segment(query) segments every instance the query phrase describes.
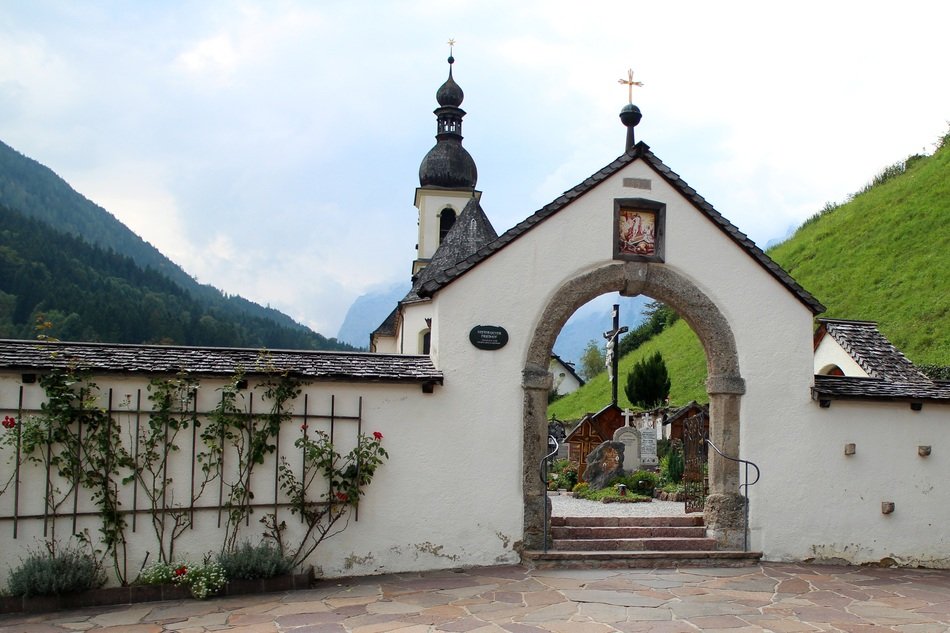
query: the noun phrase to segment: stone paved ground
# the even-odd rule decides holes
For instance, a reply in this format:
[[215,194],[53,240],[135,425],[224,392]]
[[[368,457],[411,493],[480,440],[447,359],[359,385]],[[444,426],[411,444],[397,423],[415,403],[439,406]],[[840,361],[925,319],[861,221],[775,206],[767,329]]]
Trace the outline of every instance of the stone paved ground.
[[194,601],[177,601],[24,616],[0,616],[0,633],[59,633],[81,631],[136,633],[228,631],[232,633],[415,632],[431,631],[528,633],[533,632],[582,633],[608,631],[654,631],[660,633],[701,631],[772,631],[779,633],[818,631],[927,633],[950,630],[950,571],[808,566],[785,564],[764,564],[750,568],[655,570],[535,570],[514,566],[380,576],[341,581],[321,581],[312,589],[287,593]]

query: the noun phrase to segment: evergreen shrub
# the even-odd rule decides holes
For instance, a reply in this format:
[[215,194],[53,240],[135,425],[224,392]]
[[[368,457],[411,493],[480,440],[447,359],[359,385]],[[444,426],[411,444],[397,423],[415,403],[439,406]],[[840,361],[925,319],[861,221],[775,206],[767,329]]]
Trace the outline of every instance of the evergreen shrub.
[[628,491],[639,495],[652,496],[654,490],[658,484],[659,476],[652,471],[638,470],[617,479],[612,485],[623,484],[627,487]]
[[232,552],[222,554],[218,556],[218,562],[223,568],[228,579],[240,579],[251,580],[269,578],[289,574],[293,568],[293,562],[282,554],[277,548],[265,541],[253,546],[249,541],[245,541]]
[[661,480],[666,483],[677,484],[681,482],[685,467],[681,446],[678,442],[673,445],[668,453],[660,461],[660,470]]
[[58,546],[52,543],[46,543],[46,551],[32,551],[10,574],[8,582],[9,594],[16,596],[42,596],[59,595],[84,591],[101,587],[106,580],[99,563],[94,557],[71,546]]
[[578,473],[576,464],[567,459],[560,459],[555,461],[548,473],[548,490],[556,490],[560,489],[571,490],[578,482]]

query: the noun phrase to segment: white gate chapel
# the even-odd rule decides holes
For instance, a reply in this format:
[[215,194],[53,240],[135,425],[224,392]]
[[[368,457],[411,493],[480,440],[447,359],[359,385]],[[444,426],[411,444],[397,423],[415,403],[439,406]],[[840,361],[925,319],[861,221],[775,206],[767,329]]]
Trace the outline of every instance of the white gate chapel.
[[[413,265],[414,288],[372,336],[371,353],[353,354],[70,344],[0,342],[0,414],[19,419],[38,413],[44,394],[35,377],[71,363],[89,369],[98,385],[99,406],[108,410],[126,437],[149,418],[148,380],[182,372],[201,378],[193,408],[200,418],[217,405],[222,387],[239,368],[245,377],[243,406],[267,407],[266,397],[251,398],[269,370],[303,379],[302,392],[287,404],[293,415],[282,421],[277,451],[264,455],[255,475],[255,513],[236,528],[242,538],[259,539],[263,529],[256,519],[271,511],[295,528],[276,480],[280,458],[298,464],[294,443],[307,429],[333,430],[345,450],[359,433],[379,432],[390,458],[380,466],[346,529],[319,546],[308,560],[329,576],[510,563],[542,545],[543,492],[537,470],[546,445],[550,357],[556,335],[574,310],[601,293],[645,294],[672,306],[697,333],[707,356],[711,440],[726,454],[754,461],[762,468],[762,480],[749,491],[750,546],[769,560],[810,560],[950,566],[950,488],[940,485],[950,472],[950,387],[927,380],[869,324],[827,321],[822,323],[821,368],[837,366],[845,376],[816,376],[815,318],[823,306],[632,135],[640,112],[629,103],[620,116],[627,128],[627,147],[620,157],[498,237],[482,208],[474,161],[461,145],[462,92],[450,74],[448,80],[437,92],[437,141],[420,167],[418,256]],[[55,521],[42,506],[47,477],[38,463],[4,461],[3,481],[14,478],[0,497],[0,556],[8,567],[55,522],[57,536],[97,525],[93,502],[83,490],[60,506]],[[744,509],[737,465],[712,455],[705,524],[723,548],[741,547]],[[222,547],[221,497],[215,492],[200,499],[176,547],[194,556]],[[157,548],[146,502],[120,485],[121,509],[138,517],[136,530],[126,527],[130,570]],[[183,432],[172,470],[178,502],[193,498],[197,484],[191,473],[199,442]]]

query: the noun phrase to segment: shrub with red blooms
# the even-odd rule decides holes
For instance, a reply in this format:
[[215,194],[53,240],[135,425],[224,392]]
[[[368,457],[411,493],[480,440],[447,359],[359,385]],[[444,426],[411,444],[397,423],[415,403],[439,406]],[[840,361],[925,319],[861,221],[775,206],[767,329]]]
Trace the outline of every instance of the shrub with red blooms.
[[[281,489],[290,499],[291,512],[302,517],[306,531],[300,544],[290,548],[283,540],[287,523],[279,520],[275,514],[265,515],[261,520],[265,527],[265,536],[275,543],[280,553],[297,565],[306,559],[323,540],[344,530],[349,520],[349,511],[357,506],[378,468],[389,455],[381,445],[383,434],[377,431],[369,435],[360,434],[355,448],[344,456],[337,452],[327,433],[311,429],[310,433],[298,438],[294,445],[303,452],[303,477],[299,477],[299,466],[293,466],[284,458],[279,467],[279,481]],[[318,499],[309,497],[308,491],[322,486],[313,485],[321,480],[329,483]]]

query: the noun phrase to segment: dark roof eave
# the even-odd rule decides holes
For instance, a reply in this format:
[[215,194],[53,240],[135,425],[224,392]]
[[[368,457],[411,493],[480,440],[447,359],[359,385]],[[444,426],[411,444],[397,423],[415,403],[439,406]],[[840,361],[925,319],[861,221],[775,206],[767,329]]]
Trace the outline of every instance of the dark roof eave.
[[811,388],[811,396],[814,401],[847,400],[854,400],[915,403],[920,402],[932,402],[950,405],[950,385],[928,381],[910,382],[897,382],[876,378],[815,375],[815,383]]
[[11,372],[38,373],[74,367],[81,371],[109,375],[171,375],[182,371],[198,376],[230,376],[241,370],[247,376],[261,376],[276,372],[294,376],[306,381],[331,382],[364,382],[398,384],[443,384],[443,374],[437,370],[428,356],[300,350],[262,350],[252,349],[89,343],[38,343],[34,341],[0,340],[0,368]]
[[834,393],[817,389],[813,387],[811,391],[813,401],[831,400],[838,401],[870,401],[904,403],[930,402],[944,404],[950,404],[950,398],[934,395],[926,396],[896,395],[872,394],[850,394]]

